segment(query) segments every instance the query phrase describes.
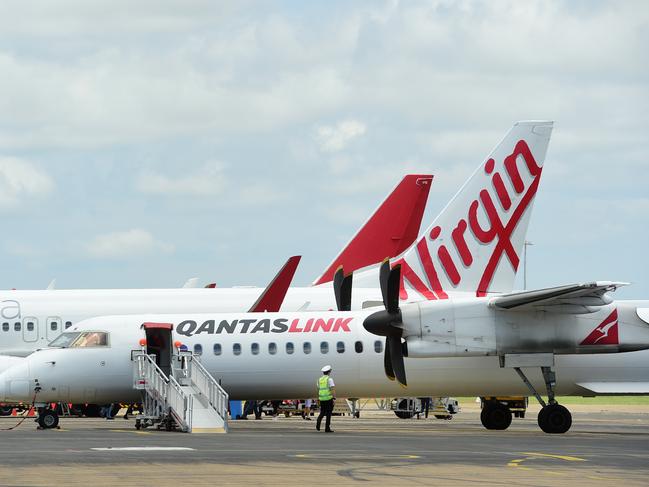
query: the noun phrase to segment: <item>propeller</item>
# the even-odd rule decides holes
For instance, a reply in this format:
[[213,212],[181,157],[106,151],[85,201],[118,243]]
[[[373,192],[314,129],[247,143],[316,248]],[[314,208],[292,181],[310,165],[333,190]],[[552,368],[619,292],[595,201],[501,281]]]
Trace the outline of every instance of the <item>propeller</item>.
[[386,376],[391,380],[397,380],[402,386],[407,387],[403,351],[401,341],[403,333],[403,324],[401,311],[399,307],[399,296],[401,273],[401,265],[396,265],[391,270],[388,258],[380,266],[380,284],[385,310],[379,311],[368,316],[363,323],[364,328],[369,332],[376,335],[386,337],[384,357],[384,367]]
[[352,293],[352,282],[353,274],[344,275],[343,267],[339,266],[334,275],[333,284],[336,302],[338,311],[351,311]]

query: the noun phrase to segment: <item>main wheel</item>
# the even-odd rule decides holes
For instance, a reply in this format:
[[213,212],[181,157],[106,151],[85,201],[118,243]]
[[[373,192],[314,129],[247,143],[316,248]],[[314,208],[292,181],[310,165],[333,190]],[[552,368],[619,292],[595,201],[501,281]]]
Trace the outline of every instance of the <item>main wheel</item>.
[[0,416],[9,416],[12,414],[13,408],[14,407],[8,406],[1,406],[0,409]]
[[497,402],[486,402],[483,407],[480,418],[483,425],[486,429],[495,430],[504,430],[508,428],[512,421],[512,414],[509,408]]
[[414,416],[414,412],[412,411],[406,410],[408,403],[406,399],[404,399],[399,402],[398,407],[399,411],[394,411],[395,415],[401,419],[410,419]]
[[49,409],[44,409],[40,414],[37,419],[39,426],[43,429],[49,429],[56,428],[59,423],[59,418],[58,414],[54,411]]
[[538,422],[539,426],[545,433],[554,434],[561,434],[565,433],[570,429],[572,422],[572,416],[568,409],[561,405],[557,404],[551,404],[542,408],[538,415]]

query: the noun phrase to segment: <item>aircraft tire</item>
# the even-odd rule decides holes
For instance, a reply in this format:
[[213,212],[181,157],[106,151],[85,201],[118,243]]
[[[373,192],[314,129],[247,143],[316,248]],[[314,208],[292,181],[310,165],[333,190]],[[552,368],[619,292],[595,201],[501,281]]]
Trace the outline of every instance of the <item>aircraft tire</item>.
[[483,407],[480,418],[483,425],[486,429],[495,430],[505,430],[511,425],[512,419],[512,414],[509,408],[499,403],[495,402],[492,403],[486,402]]
[[551,404],[541,409],[538,415],[538,422],[539,426],[545,433],[552,434],[562,434],[567,432],[570,428],[572,424],[572,416],[568,409],[561,405],[557,404]]
[[42,429],[52,429],[57,427],[59,423],[59,418],[58,414],[54,411],[50,409],[44,409],[39,415],[37,421],[39,425]]
[[9,416],[12,414],[13,408],[9,406],[3,406],[1,407],[0,408],[0,416]]

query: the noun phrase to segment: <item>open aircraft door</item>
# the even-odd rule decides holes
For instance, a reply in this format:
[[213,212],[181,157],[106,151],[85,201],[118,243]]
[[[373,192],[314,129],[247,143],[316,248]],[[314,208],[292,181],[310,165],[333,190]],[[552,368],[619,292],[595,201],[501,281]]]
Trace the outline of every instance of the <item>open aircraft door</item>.
[[155,355],[156,364],[163,372],[167,376],[171,375],[172,365],[172,337],[173,325],[170,323],[154,323],[148,322],[141,325],[145,331],[146,345],[146,353],[149,355]]

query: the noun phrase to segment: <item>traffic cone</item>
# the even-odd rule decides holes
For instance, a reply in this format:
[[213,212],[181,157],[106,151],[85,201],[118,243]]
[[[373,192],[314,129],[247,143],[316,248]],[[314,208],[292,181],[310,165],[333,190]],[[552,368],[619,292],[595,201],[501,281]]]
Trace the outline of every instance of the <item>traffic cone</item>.
[[27,416],[30,417],[35,417],[36,415],[35,409],[36,408],[32,407],[28,410]]
[[17,416],[17,412],[16,408],[13,408],[11,414],[11,416]]

